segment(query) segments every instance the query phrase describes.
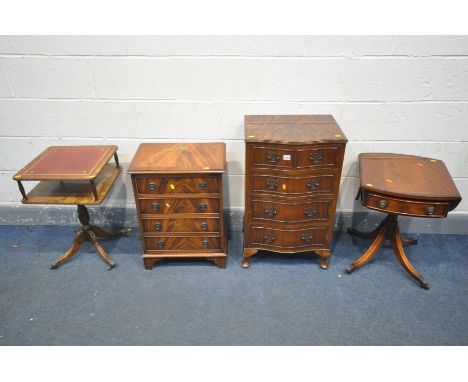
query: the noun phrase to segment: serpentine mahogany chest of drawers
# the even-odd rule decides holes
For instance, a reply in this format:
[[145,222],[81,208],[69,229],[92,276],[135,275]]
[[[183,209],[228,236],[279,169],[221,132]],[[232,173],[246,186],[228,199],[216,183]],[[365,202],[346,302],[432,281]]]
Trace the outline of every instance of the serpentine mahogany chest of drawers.
[[205,258],[212,261],[220,268],[226,268],[227,247],[223,217],[222,174],[225,170],[225,143],[158,143],[140,145],[127,171],[131,175],[143,246],[143,258],[145,267],[150,270],[158,260],[173,258]]
[[244,232],[244,249],[242,267],[249,267],[249,258],[261,250],[285,253],[292,253],[312,251],[319,255],[321,268],[327,269],[333,230],[333,225],[345,148],[347,139],[331,115],[286,115],[256,116],[245,116],[246,166]]

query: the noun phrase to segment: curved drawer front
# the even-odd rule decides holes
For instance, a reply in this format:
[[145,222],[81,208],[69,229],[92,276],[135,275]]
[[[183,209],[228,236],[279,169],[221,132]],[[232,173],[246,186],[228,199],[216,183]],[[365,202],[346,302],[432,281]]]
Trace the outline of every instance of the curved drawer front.
[[146,232],[162,233],[173,232],[196,233],[201,233],[205,232],[210,233],[220,233],[220,227],[219,218],[212,218],[192,219],[188,218],[182,219],[153,219],[143,218],[142,223],[143,231]]
[[149,178],[141,177],[136,179],[137,191],[140,194],[167,194],[190,193],[218,193],[219,189],[218,178],[214,177],[155,177]]
[[310,149],[302,150],[298,150],[297,168],[326,167],[335,167],[336,165],[338,150],[338,146],[329,146],[325,147],[315,146]]
[[251,176],[251,187],[252,191],[261,192],[265,192],[281,194],[331,193],[335,176],[333,175],[308,176],[302,177],[284,177],[258,174]]
[[165,199],[139,199],[138,201],[141,213],[150,214],[189,213],[219,213],[219,199],[215,198],[195,198],[173,199],[163,198]]
[[438,203],[422,202],[396,199],[372,194],[368,194],[363,203],[364,206],[373,209],[377,209],[384,212],[415,216],[420,217],[434,217],[438,218],[447,216],[448,210],[448,203]]
[[306,221],[326,221],[328,218],[331,200],[317,200],[294,204],[286,202],[259,200],[252,200],[252,216],[253,220],[263,220],[280,222],[291,223]]
[[163,237],[145,237],[145,249],[151,251],[188,251],[186,252],[195,251],[200,252],[218,250],[220,249],[220,237],[214,237],[192,236],[190,237]]
[[295,150],[291,150],[278,148],[268,147],[262,147],[253,147],[251,152],[253,164],[255,166],[264,166],[282,168],[293,168],[295,159]]
[[327,227],[322,227],[294,230],[288,230],[274,229],[262,227],[251,227],[251,245],[274,249],[297,250],[315,246],[324,246],[327,242]]

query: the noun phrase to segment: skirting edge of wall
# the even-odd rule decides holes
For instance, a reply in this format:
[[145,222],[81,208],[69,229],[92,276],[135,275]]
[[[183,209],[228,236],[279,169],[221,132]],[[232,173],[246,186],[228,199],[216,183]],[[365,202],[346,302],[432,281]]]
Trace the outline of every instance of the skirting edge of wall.
[[[79,225],[75,206],[49,206],[27,205],[16,205],[14,206],[0,206],[0,225],[67,225],[74,226]],[[468,234],[468,213],[455,213],[444,219],[437,219],[400,217],[400,227],[402,232],[432,233],[447,234]],[[107,227],[117,226],[138,227],[136,211],[133,207],[97,207],[89,207],[92,222]],[[372,211],[337,211],[335,218],[335,230],[340,231],[344,230],[349,226],[357,227],[364,230],[371,230],[384,218],[384,214]],[[225,220],[228,231],[234,232],[242,231],[242,225],[244,208],[232,208],[225,211]]]

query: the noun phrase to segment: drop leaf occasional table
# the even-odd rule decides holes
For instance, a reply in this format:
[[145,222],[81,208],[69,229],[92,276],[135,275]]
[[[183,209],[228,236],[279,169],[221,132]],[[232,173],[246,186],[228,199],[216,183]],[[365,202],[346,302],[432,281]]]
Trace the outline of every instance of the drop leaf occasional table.
[[242,267],[249,268],[251,257],[261,250],[283,253],[314,252],[320,256],[320,268],[327,269],[333,230],[334,217],[338,194],[344,153],[347,139],[332,115],[259,115],[245,117],[246,164],[244,234],[244,247]]
[[224,228],[223,209],[222,174],[225,170],[225,143],[157,143],[140,145],[128,169],[128,173],[131,174],[143,246],[143,260],[146,268],[151,269],[159,260],[178,258],[202,258],[213,261],[220,268],[226,268],[227,244]]
[[387,239],[391,241],[395,255],[402,267],[415,279],[419,282],[422,288],[429,289],[428,284],[411,264],[405,254],[403,245],[417,244],[417,239],[401,239],[397,219],[399,215],[430,218],[443,218],[460,203],[461,197],[445,165],[442,161],[434,159],[408,155],[379,153],[363,153],[359,155],[360,175],[360,186],[358,197],[361,196],[362,205],[367,208],[387,213],[387,217],[374,231],[366,233],[351,228],[347,229],[350,234],[360,237],[374,240],[369,249],[346,269],[348,274],[368,262]]
[[[52,264],[50,268],[55,269],[73,256],[85,241],[90,241],[104,261],[108,264],[109,270],[115,266],[115,262],[108,256],[101,245],[97,240],[97,237],[111,238],[125,235],[126,231],[110,233],[97,226],[90,224],[90,218],[86,205],[98,205],[104,200],[121,171],[117,154],[117,146],[112,145],[106,146],[57,146],[49,147],[13,177],[17,182],[23,197],[22,204],[78,205],[78,217],[83,227],[77,232],[72,245],[66,253]],[[21,182],[22,181],[40,181],[27,195]],[[113,165],[108,163],[113,156],[117,164]]]

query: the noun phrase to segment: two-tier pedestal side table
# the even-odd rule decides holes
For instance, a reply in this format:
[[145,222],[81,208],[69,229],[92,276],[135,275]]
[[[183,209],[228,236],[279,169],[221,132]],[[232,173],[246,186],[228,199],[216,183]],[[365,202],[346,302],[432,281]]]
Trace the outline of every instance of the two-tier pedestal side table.
[[[117,154],[117,146],[111,145],[97,145],[93,146],[53,146],[48,148],[22,169],[15,174],[13,179],[17,181],[21,193],[23,197],[22,204],[78,205],[78,217],[82,227],[77,231],[73,243],[66,253],[52,264],[50,268],[55,269],[73,256],[85,241],[89,241],[108,265],[110,271],[116,263],[109,257],[97,239],[97,237],[110,238],[126,235],[126,231],[121,231],[114,233],[108,232],[97,226],[90,224],[90,218],[86,205],[98,205],[104,200],[121,171]],[[27,195],[21,181],[40,181]],[[113,156],[115,160],[115,165],[108,163]]]
[[367,208],[387,213],[387,217],[373,232],[362,232],[352,228],[347,229],[350,234],[363,238],[375,239],[366,252],[345,270],[350,273],[368,262],[383,244],[386,238],[390,240],[396,257],[403,268],[415,279],[419,282],[422,288],[429,289],[428,284],[420,273],[412,266],[403,249],[404,245],[418,244],[416,239],[405,239],[401,238],[397,219],[399,215],[429,218],[443,218],[459,204],[462,199],[444,163],[436,159],[400,154],[376,153],[363,153],[359,155],[360,177],[360,188],[357,198],[361,197],[362,205]]
[[185,258],[202,258],[212,261],[220,268],[226,268],[227,242],[224,228],[222,175],[225,171],[225,143],[162,143],[150,144],[145,143],[140,145],[127,171],[131,175],[143,247],[142,257],[146,268],[151,269],[155,263],[164,259]]
[[244,251],[241,266],[245,268],[249,267],[251,257],[261,250],[283,253],[314,252],[320,256],[320,267],[326,270],[329,266],[330,246],[332,239],[334,218],[340,182],[344,153],[347,139],[332,115],[247,115],[245,121],[246,161],[244,235]]

